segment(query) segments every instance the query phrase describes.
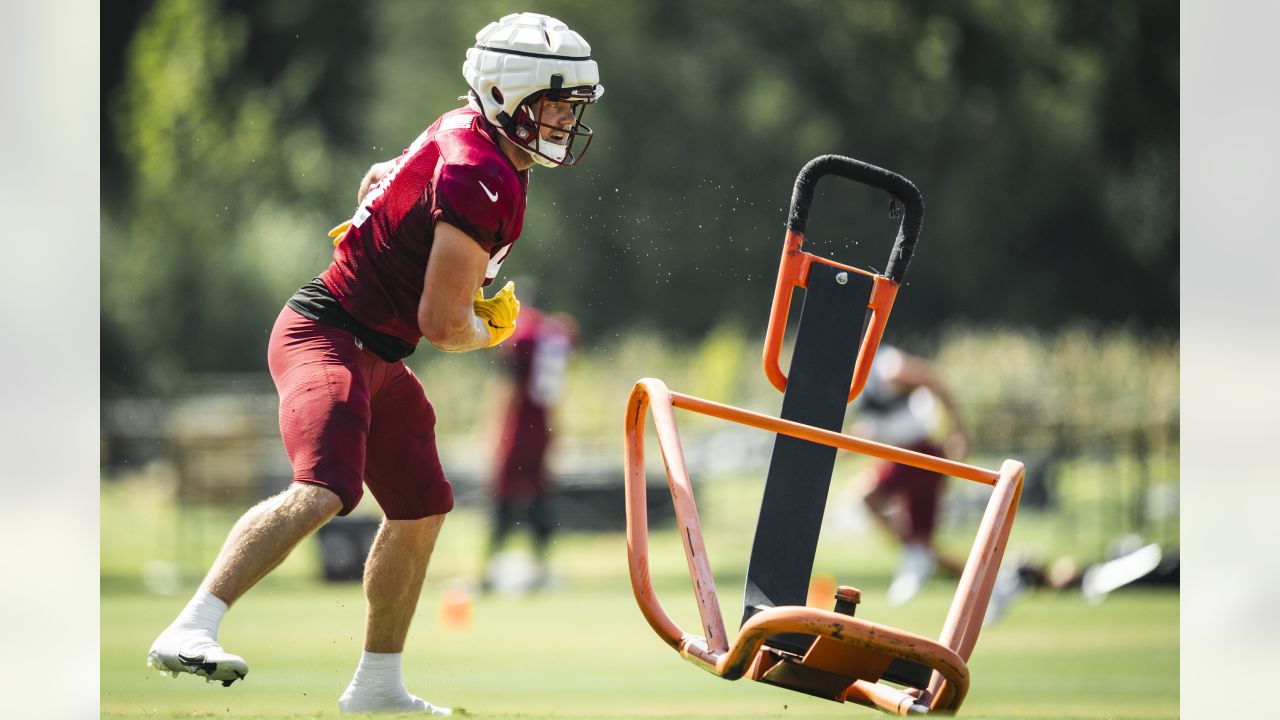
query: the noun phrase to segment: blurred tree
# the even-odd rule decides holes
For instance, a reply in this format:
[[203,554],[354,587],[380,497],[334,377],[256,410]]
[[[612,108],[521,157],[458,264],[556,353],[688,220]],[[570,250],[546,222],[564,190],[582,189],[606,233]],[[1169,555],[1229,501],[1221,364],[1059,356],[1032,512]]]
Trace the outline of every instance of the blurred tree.
[[[510,267],[544,278],[545,304],[574,310],[590,343],[646,326],[672,336],[692,337],[728,321],[750,334],[763,331],[794,174],[818,153],[842,153],[898,171],[922,188],[927,208],[922,240],[889,331],[926,330],[957,320],[1056,327],[1081,319],[1164,330],[1177,327],[1178,8],[1160,0],[1051,2],[1047,0],[838,0],[589,2],[545,0],[537,9],[565,20],[592,42],[608,93],[585,118],[598,135],[583,166],[569,171],[535,171],[526,228]],[[485,22],[527,7],[507,0],[437,3],[402,0],[356,5],[278,0],[156,0],[134,24],[117,86],[104,81],[104,106],[116,133],[103,143],[103,196],[103,387],[132,387],[170,371],[260,368],[264,335],[288,293],[321,270],[329,257],[323,230],[350,212],[354,185],[367,164],[397,155],[435,116],[459,103],[462,55]],[[836,178],[818,188],[807,248],[864,267],[883,268],[896,227],[882,197]]]
[[[158,0],[141,19],[129,45],[118,90],[106,99],[124,168],[103,168],[119,185],[104,184],[102,279],[103,388],[107,394],[145,386],[169,387],[187,370],[226,371],[260,367],[270,321],[290,291],[315,274],[326,258],[325,223],[344,214],[354,195],[352,182],[334,183],[329,172],[341,167],[344,180],[359,171],[349,147],[357,119],[340,112],[342,94],[354,87],[361,51],[339,58],[331,49],[362,23],[334,14],[296,12],[294,2],[244,3],[257,13],[254,18],[207,0]],[[317,17],[328,17],[329,30],[302,42],[302,28],[321,27]]]

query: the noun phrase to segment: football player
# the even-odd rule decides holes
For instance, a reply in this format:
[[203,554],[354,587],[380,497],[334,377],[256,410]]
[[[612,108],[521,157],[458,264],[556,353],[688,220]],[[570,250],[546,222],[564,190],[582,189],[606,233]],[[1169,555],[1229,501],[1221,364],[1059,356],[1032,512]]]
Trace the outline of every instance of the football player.
[[492,510],[491,528],[480,589],[490,592],[500,581],[495,558],[524,516],[531,537],[536,571],[526,590],[538,590],[550,584],[549,556],[555,524],[551,508],[551,480],[547,465],[553,438],[553,419],[565,382],[567,369],[576,335],[576,322],[566,313],[544,315],[531,306],[525,306],[520,327],[503,349],[511,379],[503,387],[504,411],[495,471],[491,480]]
[[[929,363],[882,343],[875,358],[865,387],[854,406],[857,419],[852,434],[933,456],[961,458],[968,448],[958,409],[948,387]],[[868,486],[862,501],[872,517],[902,545],[902,553],[887,595],[891,606],[904,605],[921,590],[937,566],[957,579],[963,571],[963,562],[939,552],[934,540],[946,477],[938,473],[882,460],[865,469],[859,482]],[[930,436],[937,423],[939,404],[949,420],[950,430],[942,447]]]
[[295,478],[288,489],[252,508],[236,523],[197,593],[150,649],[147,663],[166,673],[191,673],[228,685],[248,674],[247,661],[221,648],[216,635],[225,611],[285,558],[298,542],[334,516],[352,512],[367,486],[385,514],[363,574],[367,608],[363,656],[338,706],[342,712],[417,711],[433,715],[452,714],[409,693],[401,680],[401,655],[433,547],[454,495],[440,465],[434,435],[435,413],[419,381],[404,362],[423,337],[440,351],[461,352],[493,347],[513,334],[520,307],[512,282],[488,298],[480,288],[490,284],[521,233],[530,167],[574,166],[587,150],[593,134],[582,122],[583,111],[604,93],[587,42],[563,23],[544,14],[510,14],[480,30],[462,68],[469,90],[466,105],[440,116],[396,159],[374,167],[362,183],[356,213],[334,231],[333,263],[291,297],[277,319],[269,340],[268,365],[280,397],[280,430]]

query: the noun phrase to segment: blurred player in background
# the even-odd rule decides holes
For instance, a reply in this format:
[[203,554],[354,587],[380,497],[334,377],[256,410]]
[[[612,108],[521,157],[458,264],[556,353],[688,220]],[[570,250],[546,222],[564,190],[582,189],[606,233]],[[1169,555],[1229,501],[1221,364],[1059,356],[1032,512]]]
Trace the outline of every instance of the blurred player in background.
[[[540,589],[548,583],[550,545],[555,525],[551,503],[547,460],[553,437],[553,413],[562,393],[568,363],[576,337],[576,323],[566,314],[545,315],[525,303],[522,312],[520,326],[504,348],[510,379],[503,391],[503,422],[497,463],[491,488],[492,504],[491,532],[487,546],[481,588],[488,592],[501,582],[500,571],[493,562],[513,531],[524,520],[531,536],[536,568],[529,589]],[[528,282],[521,280],[527,300],[533,291]]]
[[[851,434],[925,454],[961,459],[967,450],[967,442],[953,397],[929,363],[890,346],[880,345],[864,389],[855,402]],[[891,605],[902,605],[915,596],[937,567],[958,578],[964,563],[940,553],[934,543],[946,476],[932,471],[880,460],[860,474],[857,482],[868,488],[861,499],[870,513],[901,544],[902,550],[888,596]],[[942,410],[949,430],[941,447],[933,438]]]
[[249,664],[217,643],[218,628],[229,607],[283,561],[296,544],[334,516],[351,513],[367,485],[385,514],[365,567],[364,587],[367,604],[364,650],[354,676],[338,703],[342,712],[414,712],[431,715],[452,714],[409,693],[402,679],[402,652],[436,539],[454,498],[436,451],[434,410],[415,374],[403,363],[423,337],[441,351],[462,352],[497,346],[515,332],[520,305],[511,283],[488,299],[480,289],[493,280],[522,230],[530,167],[575,165],[590,142],[591,130],[580,122],[581,115],[603,92],[588,43],[559,21],[541,14],[511,14],[479,31],[462,67],[470,91],[466,104],[439,117],[398,158],[374,166],[361,183],[355,215],[330,233],[336,239],[332,262],[321,275],[298,290],[279,315],[268,344],[268,365],[280,396],[280,430],[295,476],[290,488],[250,509],[234,526],[198,592],[151,646],[147,663],[165,673],[190,673],[228,685],[246,676]]

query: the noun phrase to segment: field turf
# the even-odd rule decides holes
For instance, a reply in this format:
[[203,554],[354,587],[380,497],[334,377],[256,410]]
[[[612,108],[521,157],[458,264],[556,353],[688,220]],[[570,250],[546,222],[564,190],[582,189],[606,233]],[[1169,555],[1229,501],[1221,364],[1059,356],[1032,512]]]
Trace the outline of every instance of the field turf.
[[[687,664],[656,637],[639,614],[626,578],[625,539],[621,534],[564,537],[556,544],[560,586],[537,596],[473,596],[470,624],[460,630],[443,627],[440,614],[442,594],[450,577],[466,575],[476,561],[484,521],[476,511],[461,509],[447,522],[406,648],[406,682],[411,691],[477,718],[782,718],[879,717],[873,710],[830,702],[745,680],[727,682]],[[314,580],[317,548],[309,542],[230,611],[219,635],[226,647],[251,661],[249,678],[227,689],[191,676],[165,678],[143,665],[149,643],[185,602],[196,582],[189,572],[174,595],[148,593],[139,578],[147,554],[174,557],[173,548],[156,545],[167,529],[148,508],[156,497],[104,487],[101,617],[101,709],[103,718],[338,718],[336,703],[359,657],[364,598],[356,584],[324,584]],[[974,718],[1173,718],[1178,716],[1178,595],[1175,591],[1134,589],[1116,593],[1098,606],[1087,605],[1078,594],[1028,593],[1000,621],[984,630],[970,664],[974,684],[959,715]],[[936,637],[953,585],[937,579],[907,607],[893,610],[882,605],[889,561],[882,560],[857,582],[865,592],[859,616]],[[668,530],[652,538],[658,594],[677,623],[696,632],[697,620],[677,538]],[[721,547],[727,559],[714,567],[727,624],[733,627],[741,592],[742,543],[730,547],[725,539],[745,532],[735,527],[707,532],[713,564]],[[192,526],[216,539],[225,532],[234,516],[203,518]],[[203,544],[189,568],[202,568],[217,545]],[[827,550],[820,550],[819,565],[829,563]],[[1034,518],[1019,519],[1031,531]]]

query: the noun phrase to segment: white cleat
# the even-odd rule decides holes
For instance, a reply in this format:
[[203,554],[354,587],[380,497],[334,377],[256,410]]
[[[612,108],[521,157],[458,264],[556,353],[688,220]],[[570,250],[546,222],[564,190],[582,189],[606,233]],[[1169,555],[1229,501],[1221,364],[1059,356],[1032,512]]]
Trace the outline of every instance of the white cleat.
[[383,698],[358,696],[350,686],[339,701],[339,708],[341,713],[390,713],[423,712],[427,715],[434,716],[450,716],[454,713],[451,708],[435,706],[423,699],[406,692],[400,697],[391,699]]
[[248,671],[247,663],[243,658],[226,652],[216,641],[201,633],[169,629],[161,634],[153,644],[148,654],[146,665],[175,678],[182,673],[188,673],[207,678],[206,682],[219,681],[225,687],[246,676]]

